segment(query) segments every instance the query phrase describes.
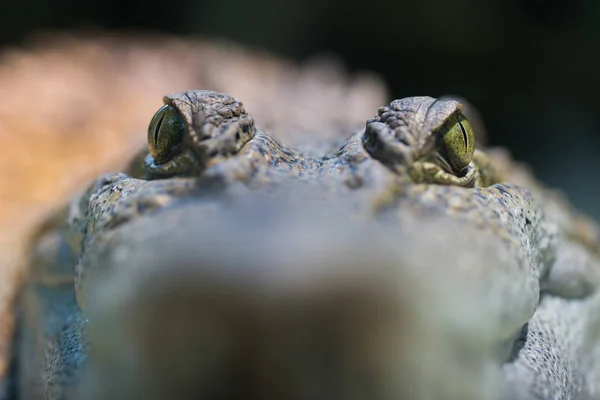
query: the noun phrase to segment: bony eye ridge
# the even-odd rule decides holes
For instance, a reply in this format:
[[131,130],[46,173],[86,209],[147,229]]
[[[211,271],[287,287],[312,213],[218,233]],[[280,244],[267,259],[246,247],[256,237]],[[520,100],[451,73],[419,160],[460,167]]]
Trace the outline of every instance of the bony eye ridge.
[[174,151],[178,148],[182,141],[185,128],[185,123],[181,115],[170,105],[164,105],[156,112],[151,121],[148,130],[148,149],[155,162],[159,164],[166,162],[170,158]]
[[475,136],[471,125],[467,119],[460,113],[455,113],[448,119],[442,127],[438,130],[436,140],[436,148],[439,160],[443,167],[452,173],[460,177],[466,174],[468,166],[472,160],[475,148]]

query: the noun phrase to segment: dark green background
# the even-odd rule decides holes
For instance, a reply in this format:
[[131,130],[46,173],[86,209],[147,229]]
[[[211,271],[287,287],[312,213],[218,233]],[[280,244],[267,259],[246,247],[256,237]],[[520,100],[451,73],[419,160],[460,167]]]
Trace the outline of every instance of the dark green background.
[[269,50],[294,59],[302,60],[315,53],[332,52],[341,56],[351,69],[369,69],[382,74],[390,85],[393,96],[458,94],[470,100],[483,113],[491,143],[509,146],[516,158],[532,165],[536,174],[548,184],[564,189],[576,205],[600,219],[598,176],[600,169],[600,97],[600,2],[581,0],[562,1],[548,0],[503,1],[469,0],[367,0],[302,0],[293,2],[270,0],[248,1],[240,0],[218,1],[93,1],[71,0],[56,2],[29,0],[2,3],[1,44],[19,44],[30,34],[53,28],[107,27],[169,32],[183,35],[196,34],[223,36],[241,43]]

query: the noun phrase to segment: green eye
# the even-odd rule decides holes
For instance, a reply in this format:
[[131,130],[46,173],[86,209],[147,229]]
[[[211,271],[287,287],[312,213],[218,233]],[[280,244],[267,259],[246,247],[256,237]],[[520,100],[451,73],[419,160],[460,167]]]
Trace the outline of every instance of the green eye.
[[464,175],[466,168],[472,160],[474,152],[475,137],[471,125],[465,117],[461,113],[456,113],[448,119],[438,132],[436,142],[437,150],[442,159],[441,161],[446,163],[458,177]]
[[174,108],[168,105],[164,105],[155,114],[150,123],[148,131],[148,145],[149,151],[156,163],[160,164],[165,162],[182,141],[185,124],[184,120]]

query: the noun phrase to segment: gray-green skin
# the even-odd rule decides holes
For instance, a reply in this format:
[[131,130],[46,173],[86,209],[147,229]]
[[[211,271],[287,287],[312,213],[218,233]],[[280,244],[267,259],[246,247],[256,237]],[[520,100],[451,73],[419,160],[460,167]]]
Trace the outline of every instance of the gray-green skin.
[[[260,130],[238,100],[211,91],[192,91],[164,97],[185,122],[181,143],[158,158],[144,154],[144,169],[138,156],[130,174],[113,174],[102,177],[71,205],[61,226],[41,229],[33,244],[31,280],[24,294],[17,357],[19,390],[23,398],[184,398],[361,399],[599,399],[600,316],[598,245],[593,224],[570,210],[567,204],[496,153],[467,149],[471,161],[459,175],[451,166],[439,135],[463,107],[456,101],[419,97],[400,99],[383,108],[358,133],[341,132],[328,149],[316,144],[310,157],[285,147],[285,142]],[[148,133],[152,149],[155,130]],[[341,147],[333,144],[349,137]]]

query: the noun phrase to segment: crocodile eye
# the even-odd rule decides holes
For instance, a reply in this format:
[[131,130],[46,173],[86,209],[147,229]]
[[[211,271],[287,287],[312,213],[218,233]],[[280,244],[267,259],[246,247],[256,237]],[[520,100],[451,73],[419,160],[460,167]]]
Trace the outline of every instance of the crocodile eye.
[[183,119],[179,113],[172,107],[168,105],[165,105],[156,112],[151,121],[148,130],[148,147],[149,151],[156,163],[161,164],[168,160],[174,151],[178,148],[182,141],[185,124]]
[[473,157],[475,137],[471,125],[465,117],[460,113],[456,113],[450,117],[442,127],[437,131],[436,145],[438,154],[441,158],[441,162],[451,168],[452,172],[458,176],[462,176],[466,173],[466,169]]

